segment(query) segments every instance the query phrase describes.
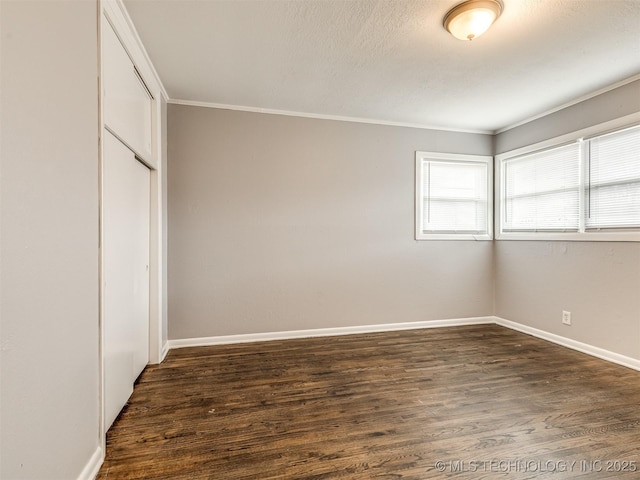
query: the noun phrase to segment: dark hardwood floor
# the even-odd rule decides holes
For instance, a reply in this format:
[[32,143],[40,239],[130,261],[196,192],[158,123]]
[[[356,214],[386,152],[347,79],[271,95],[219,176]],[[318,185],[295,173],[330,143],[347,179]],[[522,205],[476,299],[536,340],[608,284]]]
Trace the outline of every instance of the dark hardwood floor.
[[145,369],[126,408],[108,433],[106,459],[97,479],[205,479],[226,480],[249,479],[367,480],[376,479],[509,479],[640,478],[640,373],[499,326],[483,325],[172,350],[163,364]]

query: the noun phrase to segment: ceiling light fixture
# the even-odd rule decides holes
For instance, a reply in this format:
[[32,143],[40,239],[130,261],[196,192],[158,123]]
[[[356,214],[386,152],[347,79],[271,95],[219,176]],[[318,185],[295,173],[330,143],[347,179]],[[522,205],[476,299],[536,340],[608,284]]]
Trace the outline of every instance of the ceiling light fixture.
[[470,41],[478,37],[488,30],[493,23],[500,15],[503,9],[503,3],[499,0],[468,0],[454,7],[445,15],[443,23],[444,27],[448,31],[456,38]]

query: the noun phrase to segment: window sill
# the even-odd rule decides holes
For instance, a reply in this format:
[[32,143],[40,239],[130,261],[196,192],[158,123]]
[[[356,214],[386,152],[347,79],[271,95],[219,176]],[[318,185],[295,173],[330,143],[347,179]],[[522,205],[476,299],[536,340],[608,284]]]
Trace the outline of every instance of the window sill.
[[489,241],[493,240],[493,236],[489,234],[454,234],[450,233],[446,234],[438,234],[435,233],[431,234],[418,234],[415,239],[418,241],[430,240],[465,241]]
[[592,231],[583,233],[553,233],[549,232],[531,233],[498,233],[495,240],[547,241],[567,241],[590,242],[640,242],[640,231],[626,232],[617,232]]

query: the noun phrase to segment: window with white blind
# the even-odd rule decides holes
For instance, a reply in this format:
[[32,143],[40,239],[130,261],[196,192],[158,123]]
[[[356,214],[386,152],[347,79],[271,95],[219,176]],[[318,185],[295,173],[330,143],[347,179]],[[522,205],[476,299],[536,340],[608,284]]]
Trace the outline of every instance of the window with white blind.
[[530,232],[545,231],[579,231],[580,165],[580,151],[579,144],[576,143],[514,158],[504,162],[504,193],[503,212],[504,216],[503,231],[507,232],[522,231]]
[[491,199],[492,177],[492,157],[421,152],[416,152],[416,239],[465,239],[488,240],[492,238],[492,204]]
[[588,141],[588,162],[586,193],[586,229],[613,229],[636,228],[640,227],[640,126],[593,138]]
[[502,154],[497,157],[500,182],[498,212],[498,238],[589,240],[625,240],[636,241],[640,239],[640,125],[604,134],[587,136],[562,145],[541,149],[522,149],[512,154]]

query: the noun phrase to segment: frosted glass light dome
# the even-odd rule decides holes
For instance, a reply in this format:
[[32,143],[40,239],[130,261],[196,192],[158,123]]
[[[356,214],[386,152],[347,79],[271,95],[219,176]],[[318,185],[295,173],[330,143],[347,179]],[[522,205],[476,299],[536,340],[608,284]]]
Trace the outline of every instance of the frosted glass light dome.
[[468,0],[450,10],[445,17],[443,23],[445,28],[456,38],[463,40],[473,40],[486,32],[496,19],[500,16],[503,7],[501,2],[497,0]]

